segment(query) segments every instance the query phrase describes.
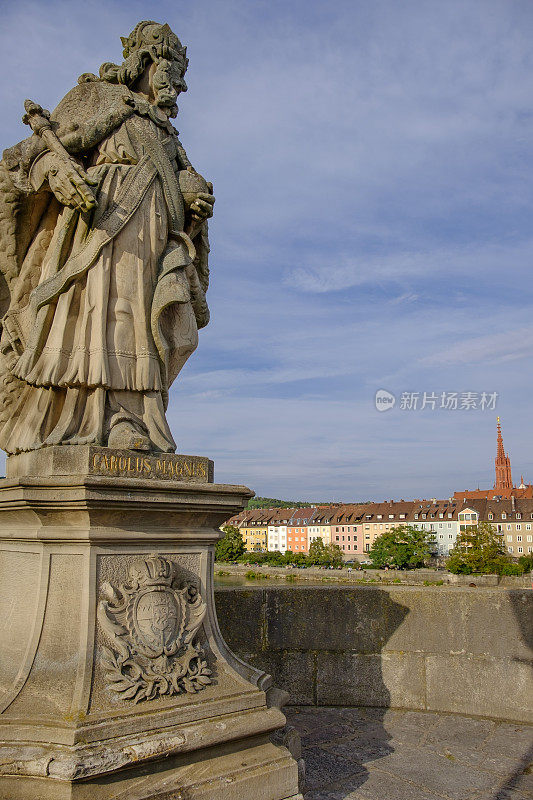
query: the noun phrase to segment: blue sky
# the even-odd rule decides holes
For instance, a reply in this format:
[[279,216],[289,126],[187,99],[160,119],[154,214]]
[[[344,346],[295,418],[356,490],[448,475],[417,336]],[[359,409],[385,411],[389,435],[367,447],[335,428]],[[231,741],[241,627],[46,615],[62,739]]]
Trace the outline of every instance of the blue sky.
[[[321,0],[239,0],[149,3],[112,0],[35,2],[3,0],[0,39],[3,120],[0,147],[7,147],[26,135],[20,119],[26,96],[51,109],[74,83],[78,75],[121,57],[119,35],[127,35],[140,18],[166,20],[189,48],[188,94],[182,95],[177,125],[192,163],[214,184],[217,201],[211,228],[211,325],[201,333],[199,348],[172,389],[169,416],[179,451],[214,457],[218,481],[248,484],[260,494],[288,498],[348,500],[447,496],[456,489],[492,485],[496,413],[500,413],[515,478],[533,479],[531,419],[533,336],[531,267],[533,262],[533,4],[528,0],[339,0],[334,4]],[[497,410],[400,410],[401,392],[498,392]],[[373,397],[382,387],[399,397],[394,409],[378,414]]]

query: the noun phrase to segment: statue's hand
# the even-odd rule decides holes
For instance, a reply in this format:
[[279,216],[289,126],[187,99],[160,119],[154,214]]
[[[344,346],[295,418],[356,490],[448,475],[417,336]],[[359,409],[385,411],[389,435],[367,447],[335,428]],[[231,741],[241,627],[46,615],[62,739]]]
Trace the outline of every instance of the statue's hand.
[[84,212],[89,211],[96,207],[97,202],[90,186],[97,186],[97,181],[93,180],[77,162],[72,159],[68,161],[62,159],[50,152],[46,175],[50,189],[62,205],[78,209]]
[[[203,221],[213,216],[213,206],[215,202],[215,198],[212,193],[205,192],[200,192],[190,207],[191,215],[194,220]],[[211,183],[207,183],[208,189],[212,192],[213,187]]]

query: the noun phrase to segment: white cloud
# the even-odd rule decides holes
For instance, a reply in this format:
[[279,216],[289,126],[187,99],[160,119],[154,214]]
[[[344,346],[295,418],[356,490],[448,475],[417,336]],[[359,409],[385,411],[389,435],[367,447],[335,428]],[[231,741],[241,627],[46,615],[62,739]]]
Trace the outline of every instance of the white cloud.
[[469,337],[420,360],[420,364],[429,366],[477,363],[478,364],[497,365],[503,362],[533,357],[533,324],[516,329],[509,330],[499,333],[473,337]]

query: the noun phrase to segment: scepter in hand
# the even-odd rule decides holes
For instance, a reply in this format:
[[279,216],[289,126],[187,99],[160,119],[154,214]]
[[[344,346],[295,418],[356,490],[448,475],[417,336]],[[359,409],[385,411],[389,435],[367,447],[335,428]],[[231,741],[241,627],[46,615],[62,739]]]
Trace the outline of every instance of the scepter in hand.
[[48,168],[47,175],[50,188],[61,203],[85,211],[89,211],[96,207],[97,202],[89,186],[96,186],[98,182],[92,179],[85,171],[70,155],[53,130],[50,120],[50,112],[28,99],[23,103],[26,113],[22,118],[23,123],[29,125],[34,133],[41,138],[49,151],[55,157]]

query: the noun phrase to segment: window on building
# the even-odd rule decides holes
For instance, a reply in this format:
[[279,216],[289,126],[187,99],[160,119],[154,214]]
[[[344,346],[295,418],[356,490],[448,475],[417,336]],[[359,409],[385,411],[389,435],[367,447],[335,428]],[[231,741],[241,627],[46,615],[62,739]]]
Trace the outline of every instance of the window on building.
[[506,518],[506,512],[502,512],[501,517],[504,521]]
[[528,542],[532,542],[533,541],[533,537],[530,535],[529,535],[526,537]]
[[517,535],[517,540],[518,542],[522,542],[522,537],[521,535]]
[[506,537],[508,542],[512,542],[512,536],[507,535],[509,536]]
[[517,512],[516,515],[516,519],[521,519],[522,516],[520,512]]
[[513,553],[513,548],[512,546],[508,546],[508,551],[509,553]]
[[517,530],[521,530],[521,524],[519,523],[517,523],[515,527],[516,529]]
[[519,546],[518,549],[518,553],[523,553],[523,547]]

